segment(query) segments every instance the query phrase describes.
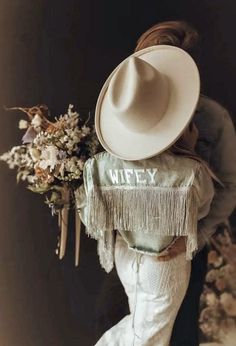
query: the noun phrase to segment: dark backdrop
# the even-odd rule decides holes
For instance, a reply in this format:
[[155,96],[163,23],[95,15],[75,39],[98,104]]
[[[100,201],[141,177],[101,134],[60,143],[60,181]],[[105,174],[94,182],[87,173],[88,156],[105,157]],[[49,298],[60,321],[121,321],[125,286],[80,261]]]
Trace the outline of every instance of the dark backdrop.
[[[65,111],[70,102],[83,114],[93,109],[101,86],[107,76],[120,61],[133,51],[137,39],[142,32],[158,21],[173,19],[182,19],[190,22],[198,29],[202,36],[202,59],[201,63],[202,89],[205,93],[219,101],[230,110],[235,123],[236,119],[235,84],[236,76],[236,55],[235,32],[236,5],[234,0],[210,0],[146,1],[128,0],[124,1],[100,0],[0,0],[0,152],[4,152],[20,141],[21,135],[16,126],[21,116],[17,113],[6,113],[1,106],[30,106],[45,102],[56,116]],[[99,266],[96,254],[96,243],[82,235],[81,264],[78,270],[73,267],[73,247],[69,247],[68,254],[63,262],[59,262],[54,252],[57,233],[56,220],[52,218],[42,197],[27,191],[23,185],[16,186],[15,174],[2,163],[0,167],[0,181],[1,187],[0,208],[0,346],[92,346],[94,342],[94,304],[96,295],[105,275]]]

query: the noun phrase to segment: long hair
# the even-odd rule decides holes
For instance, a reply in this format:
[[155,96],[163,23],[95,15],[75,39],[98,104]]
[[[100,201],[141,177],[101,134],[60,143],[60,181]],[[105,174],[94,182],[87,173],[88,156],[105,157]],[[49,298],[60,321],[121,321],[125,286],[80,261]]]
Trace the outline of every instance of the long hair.
[[[138,40],[135,52],[148,47],[162,44],[176,46],[186,51],[193,56],[198,48],[199,38],[199,34],[191,25],[184,21],[164,21],[166,22],[161,22],[153,26],[143,33]],[[186,145],[187,143],[182,142],[181,138],[168,150],[177,154],[189,155],[197,159],[200,157]]]
[[156,45],[170,45],[179,47],[186,51],[196,60],[198,59],[199,51],[199,41],[200,41],[198,32],[194,29],[191,25],[184,21],[167,21],[156,24],[143,33],[138,40],[136,45],[135,52],[148,47]]

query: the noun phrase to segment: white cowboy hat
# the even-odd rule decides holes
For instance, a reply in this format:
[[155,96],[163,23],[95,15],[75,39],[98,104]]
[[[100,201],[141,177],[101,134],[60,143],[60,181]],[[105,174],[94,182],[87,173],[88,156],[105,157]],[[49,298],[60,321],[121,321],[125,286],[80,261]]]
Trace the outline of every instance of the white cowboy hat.
[[138,160],[155,156],[168,148],[180,137],[191,120],[198,102],[200,91],[200,81],[198,69],[194,61],[188,53],[177,47],[166,45],[157,45],[136,52],[120,63],[107,79],[102,88],[97,101],[95,115],[95,127],[98,138],[105,150],[118,157],[125,160]]

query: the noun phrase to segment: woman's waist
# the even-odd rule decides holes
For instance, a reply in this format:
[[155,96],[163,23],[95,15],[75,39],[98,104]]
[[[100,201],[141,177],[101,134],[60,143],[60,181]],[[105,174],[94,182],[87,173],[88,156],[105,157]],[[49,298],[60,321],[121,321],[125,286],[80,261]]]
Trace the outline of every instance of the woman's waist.
[[165,236],[157,235],[153,233],[147,233],[132,231],[118,231],[117,234],[117,240],[125,242],[130,249],[144,254],[153,255],[155,256],[163,252],[176,238],[175,236]]

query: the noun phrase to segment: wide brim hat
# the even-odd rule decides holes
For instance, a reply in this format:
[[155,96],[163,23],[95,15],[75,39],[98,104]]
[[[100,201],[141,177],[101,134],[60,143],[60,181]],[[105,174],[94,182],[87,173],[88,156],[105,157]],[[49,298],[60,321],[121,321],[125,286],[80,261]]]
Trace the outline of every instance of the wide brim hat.
[[106,151],[124,160],[139,160],[152,157],[164,151],[176,142],[190,123],[199,99],[200,89],[200,83],[199,72],[195,62],[187,52],[177,47],[166,45],[156,45],[136,52],[125,59],[115,68],[105,82],[101,90],[97,101],[95,113],[95,128],[99,141]]

